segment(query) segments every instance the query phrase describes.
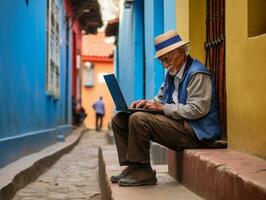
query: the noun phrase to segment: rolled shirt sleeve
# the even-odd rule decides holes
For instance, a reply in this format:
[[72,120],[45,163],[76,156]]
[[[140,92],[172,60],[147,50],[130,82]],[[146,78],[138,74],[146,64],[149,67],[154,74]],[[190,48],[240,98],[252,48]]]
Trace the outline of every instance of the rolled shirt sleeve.
[[164,83],[160,86],[159,90],[157,94],[153,99],[154,101],[158,103],[162,103],[163,105],[163,97]]
[[[192,76],[189,84],[187,90],[187,100],[185,105],[180,103],[165,104],[164,107],[164,114],[169,117],[176,119],[181,119],[183,118],[191,120],[197,119],[202,117],[206,115],[209,111],[211,103],[212,88],[212,84],[210,75],[202,73],[197,73]],[[163,88],[160,88],[158,95],[153,99],[158,100],[156,99],[161,100],[161,99]]]

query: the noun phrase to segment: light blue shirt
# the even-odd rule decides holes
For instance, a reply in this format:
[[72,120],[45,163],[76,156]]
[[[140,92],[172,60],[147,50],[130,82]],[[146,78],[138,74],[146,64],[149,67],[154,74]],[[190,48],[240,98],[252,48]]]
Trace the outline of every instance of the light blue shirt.
[[104,115],[105,113],[105,107],[103,101],[99,99],[100,100],[98,100],[93,104],[93,108],[97,114],[101,114]]

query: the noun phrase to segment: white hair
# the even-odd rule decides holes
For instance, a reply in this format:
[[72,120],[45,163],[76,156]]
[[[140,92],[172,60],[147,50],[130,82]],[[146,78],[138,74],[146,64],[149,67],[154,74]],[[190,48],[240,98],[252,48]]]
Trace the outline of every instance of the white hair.
[[178,48],[182,48],[185,52],[186,55],[188,55],[190,51],[191,48],[189,44],[190,43],[186,44]]

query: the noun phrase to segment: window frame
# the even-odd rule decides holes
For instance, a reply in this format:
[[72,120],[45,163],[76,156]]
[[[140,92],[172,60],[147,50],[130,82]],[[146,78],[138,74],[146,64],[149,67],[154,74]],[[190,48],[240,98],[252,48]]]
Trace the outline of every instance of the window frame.
[[61,27],[60,23],[61,19],[61,15],[60,8],[57,1],[55,0],[48,0],[47,3],[48,3],[47,8],[47,46],[46,51],[47,55],[46,70],[46,93],[50,96],[54,97],[55,99],[59,99],[60,97],[60,70],[61,72],[60,65],[60,37]]

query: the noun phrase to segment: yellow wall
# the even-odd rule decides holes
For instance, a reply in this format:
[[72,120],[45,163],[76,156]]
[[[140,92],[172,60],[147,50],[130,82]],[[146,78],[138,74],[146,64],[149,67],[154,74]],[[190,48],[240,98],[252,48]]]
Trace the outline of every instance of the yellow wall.
[[177,13],[176,22],[177,31],[185,41],[189,40],[190,42],[191,50],[190,54],[194,57],[201,61],[203,64],[205,61],[205,52],[204,48],[205,36],[205,29],[206,1],[204,0],[176,0],[176,9]]
[[[249,0],[248,3],[248,35],[250,36],[254,36],[262,33],[266,33],[266,14],[265,10],[266,6],[266,1],[264,0]],[[260,20],[263,19],[265,20]]]
[[190,0],[189,7],[189,37],[191,44],[191,55],[202,62],[203,63],[205,63],[205,51],[204,44],[206,37],[205,19],[206,15],[206,1],[204,0]]
[[177,13],[176,22],[176,27],[177,31],[181,36],[184,41],[188,41],[189,39],[189,1],[187,0],[176,0],[176,9]]
[[[226,0],[226,70],[227,110],[228,136],[229,148],[266,158],[266,129],[264,125],[266,117],[266,86],[266,34],[261,35],[254,37],[248,37],[249,33],[254,34],[254,28],[263,33],[262,24],[266,21],[263,14],[253,13],[258,9],[253,9],[259,6],[265,7],[265,1],[259,0],[249,0],[249,4],[253,8],[248,9],[248,0]],[[206,0],[176,0],[177,10],[176,14],[177,30],[183,38],[191,40],[191,55],[204,62],[205,58],[204,44],[205,38],[205,14]],[[256,24],[249,22],[255,18]],[[248,10],[250,11],[249,16],[253,18],[248,20]],[[263,21],[258,21],[261,15],[261,20],[265,20]],[[254,18],[253,14],[258,14]],[[253,27],[248,27],[249,23]],[[251,5],[252,3],[257,5]]]
[[107,124],[111,121],[114,107],[113,106],[113,102],[105,82],[99,82],[98,75],[100,73],[105,73],[105,74],[109,73],[113,73],[113,63],[103,63],[97,62],[93,64],[95,64],[94,81],[95,84],[94,87],[82,87],[82,105],[85,109],[88,115],[85,121],[85,125],[89,128],[95,128],[95,113],[92,107],[92,105],[98,98],[99,100],[99,96],[102,96],[105,103],[106,113],[103,122],[103,128],[107,128]]
[[261,157],[266,158],[266,131],[265,127],[266,111],[266,97],[265,93],[266,75],[266,34],[254,37],[248,38],[248,31],[247,0],[227,0],[225,12],[226,14],[226,64],[227,106],[228,138],[230,148],[250,153]]

